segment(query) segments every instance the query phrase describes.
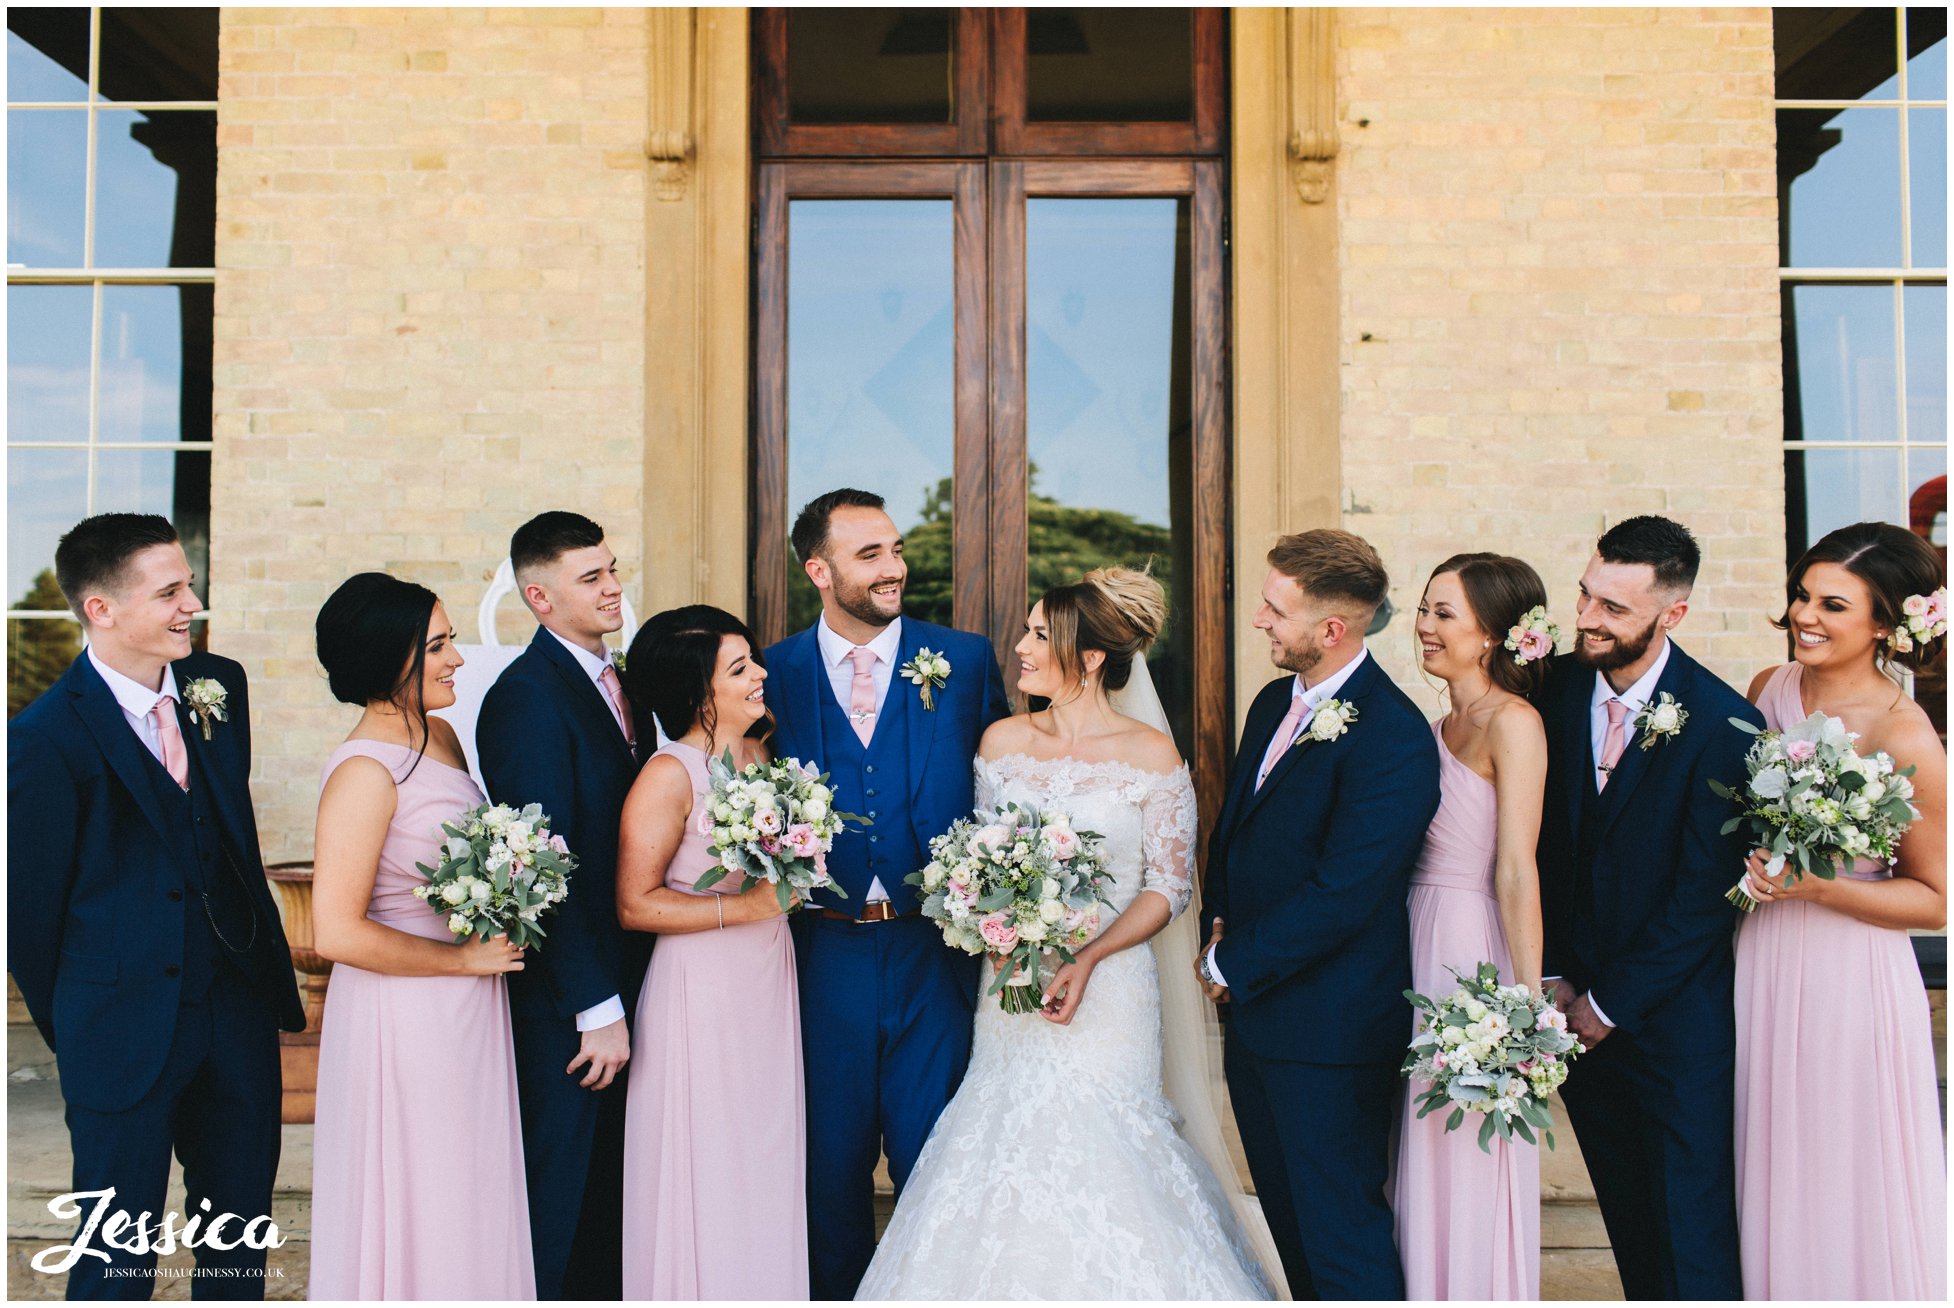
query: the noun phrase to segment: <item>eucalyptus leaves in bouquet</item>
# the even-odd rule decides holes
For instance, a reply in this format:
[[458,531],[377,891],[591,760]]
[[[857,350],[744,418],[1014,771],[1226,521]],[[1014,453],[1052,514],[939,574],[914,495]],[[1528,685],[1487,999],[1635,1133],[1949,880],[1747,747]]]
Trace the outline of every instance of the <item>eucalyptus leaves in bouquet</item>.
[[436,867],[416,864],[429,881],[412,892],[447,919],[448,930],[458,937],[474,936],[483,941],[502,934],[517,948],[539,948],[546,933],[539,919],[567,899],[569,876],[578,863],[564,841],[549,830],[549,819],[535,803],[518,810],[506,805],[483,804],[467,810],[441,828],[444,834],[443,855]]
[[1457,1130],[1471,1114],[1484,1115],[1478,1130],[1478,1145],[1488,1153],[1493,1136],[1510,1141],[1515,1134],[1528,1143],[1535,1143],[1534,1129],[1541,1131],[1549,1148],[1555,1148],[1547,1097],[1566,1080],[1569,1062],[1585,1049],[1567,1028],[1566,1017],[1543,996],[1522,985],[1500,986],[1496,965],[1483,961],[1470,977],[1453,972],[1460,985],[1438,1000],[1407,990],[1403,994],[1424,1016],[1400,1069],[1405,1077],[1428,1083],[1423,1091],[1412,1087],[1420,1118],[1450,1108],[1444,1130]]

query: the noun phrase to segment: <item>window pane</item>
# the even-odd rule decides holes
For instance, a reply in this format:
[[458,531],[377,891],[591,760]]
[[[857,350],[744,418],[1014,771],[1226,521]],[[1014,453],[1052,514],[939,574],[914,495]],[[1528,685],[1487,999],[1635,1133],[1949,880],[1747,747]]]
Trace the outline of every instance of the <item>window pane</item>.
[[178,531],[196,581],[197,593],[207,601],[210,493],[210,457],[207,452],[137,451],[105,450],[97,453],[95,512],[152,512],[169,518]]
[[808,8],[790,10],[787,20],[789,118],[796,123],[947,123],[953,119],[953,9]]
[[1778,158],[1783,256],[1788,267],[1897,267],[1901,256],[1898,111],[1883,109],[1836,110],[1778,110]]
[[1169,624],[1148,662],[1182,749],[1193,746],[1190,631],[1184,604],[1192,579],[1191,486],[1192,452],[1188,201],[1164,199],[1031,199],[1026,212],[1026,434],[1028,467],[1029,605],[1051,586],[1077,581],[1090,568],[1113,564],[1153,568],[1169,595]]
[[1909,99],[1932,100],[1946,98],[1946,10],[1941,8],[1909,8],[1905,14],[1910,55],[1907,66]]
[[112,111],[99,113],[95,261],[96,267],[210,267],[214,258],[216,151],[216,114],[197,111],[139,113]]
[[[71,619],[11,619],[7,622],[9,719],[28,706],[65,672],[82,650],[79,624]],[[37,577],[31,608],[62,608],[63,603],[50,566]]]
[[1900,449],[1786,450],[1787,496],[1786,510],[1789,555],[1793,559],[1812,543],[1838,527],[1874,519],[1903,525],[1907,521],[1901,500]]
[[18,102],[85,101],[87,97],[86,75],[89,19],[86,8],[60,8],[33,12],[9,7],[8,16],[7,99]]
[[86,440],[88,436],[89,355],[93,290],[86,286],[20,286],[8,287],[8,434],[13,441]]
[[1885,99],[1897,98],[1898,42],[1895,7],[1857,9],[1780,7],[1772,9],[1778,98],[1834,100]]
[[1946,267],[1947,162],[1946,110],[1937,108],[1909,110],[1909,136],[1912,266],[1928,268]]
[[8,596],[16,608],[35,587],[35,579],[42,570],[51,568],[58,539],[87,514],[87,454],[82,450],[8,449]]
[[1945,286],[1909,286],[1904,289],[1906,352],[1906,392],[1908,441],[1913,442],[1945,442],[1947,438],[1947,291]]
[[99,98],[115,101],[217,100],[218,8],[102,8],[102,38]]
[[1185,8],[1034,8],[1027,11],[1027,118],[1034,121],[1189,121],[1192,116],[1192,11]]
[[1794,441],[1891,440],[1898,439],[1894,292],[1891,286],[1829,286],[1795,285],[1784,289],[1785,439]]
[[[950,623],[953,612],[951,526],[954,419],[953,210],[950,200],[792,200],[788,214],[788,523],[806,502],[829,490],[852,486],[885,496],[888,512],[907,539],[906,611],[929,622]],[[808,625],[819,611],[818,596],[797,560],[788,559],[790,628]]]
[[212,288],[208,286],[110,286],[104,288],[101,363],[100,439],[107,442],[209,440],[211,429]]
[[8,263],[32,267],[73,268],[82,266],[86,170],[86,111],[9,111],[8,116]]

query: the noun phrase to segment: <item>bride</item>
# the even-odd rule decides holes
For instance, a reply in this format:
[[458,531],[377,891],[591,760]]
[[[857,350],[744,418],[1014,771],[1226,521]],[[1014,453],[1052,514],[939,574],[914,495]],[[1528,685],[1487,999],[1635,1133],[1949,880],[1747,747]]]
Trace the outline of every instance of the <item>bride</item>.
[[1114,882],[1109,896],[1118,915],[1047,980],[1042,1012],[1008,1015],[993,996],[979,994],[969,1069],[920,1156],[858,1293],[858,1299],[1267,1299],[1286,1294],[1260,1207],[1242,1193],[1218,1127],[1219,1039],[1191,977],[1196,947],[1193,871],[1197,818],[1191,779],[1165,726],[1142,656],[1165,622],[1165,593],[1152,576],[1114,567],[1049,591],[1030,612],[1019,653],[1021,692],[1050,700],[1050,708],[999,721],[983,736],[975,766],[978,807],[1028,801],[1068,813],[1077,829],[1099,832]]

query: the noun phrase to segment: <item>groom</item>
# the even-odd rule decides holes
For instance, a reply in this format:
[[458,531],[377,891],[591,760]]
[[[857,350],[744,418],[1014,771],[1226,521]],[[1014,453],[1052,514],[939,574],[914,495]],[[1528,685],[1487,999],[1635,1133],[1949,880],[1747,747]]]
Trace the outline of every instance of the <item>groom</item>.
[[1742,1297],[1734,1192],[1734,910],[1723,897],[1745,866],[1745,836],[1719,832],[1734,810],[1708,788],[1710,779],[1740,788],[1751,738],[1730,723],[1732,716],[1762,727],[1761,714],[1668,639],[1685,614],[1701,555],[1688,530],[1665,517],[1627,518],[1602,536],[1580,582],[1573,659],[1556,661],[1539,702],[1549,737],[1549,766],[1538,851],[1547,987],[1588,1049],[1560,1091],[1587,1163],[1628,1299],[1736,1299]]
[[1247,717],[1223,808],[1212,832],[1204,892],[1214,937],[1195,968],[1211,998],[1233,1004],[1225,1050],[1225,1074],[1250,1169],[1294,1299],[1403,1299],[1404,1286],[1385,1189],[1390,1134],[1400,1106],[1399,1068],[1412,1023],[1402,992],[1411,985],[1407,896],[1410,873],[1439,800],[1439,761],[1430,725],[1364,649],[1363,634],[1388,591],[1387,572],[1373,547],[1351,532],[1323,529],[1282,537],[1272,550],[1254,626],[1268,634],[1272,661],[1289,674],[1262,689]]
[[248,690],[239,664],[192,648],[189,624],[203,610],[176,530],[161,516],[112,512],[84,520],[62,538],[54,556],[58,583],[89,642],[60,680],[9,722],[9,966],[38,1029],[56,1055],[72,1148],[74,1193],[112,1191],[108,1200],[79,1199],[84,1225],[66,1291],[71,1298],[149,1298],[157,1256],[114,1228],[135,1218],[163,1221],[172,1152],[184,1165],[187,1217],[206,1230],[224,1213],[221,1248],[198,1244],[193,1297],[263,1298],[266,1251],[232,1243],[254,1219],[268,1220],[281,1142],[279,1028],[301,1031],[304,1021],[285,936],[263,872],[248,780],[251,760]]
[[[802,509],[791,532],[794,549],[822,600],[817,624],[767,649],[766,702],[779,724],[771,745],[776,757],[802,759],[829,773],[837,809],[866,815],[873,825],[837,837],[827,867],[847,898],[827,896],[795,917],[808,1115],[807,1199],[812,1297],[818,1300],[851,1300],[874,1252],[873,1173],[881,1151],[899,1192],[940,1112],[959,1084],[969,1055],[976,962],[947,949],[904,878],[928,862],[928,843],[973,806],[972,761],[985,728],[1009,712],[998,667],[986,639],[902,616],[903,541],[877,494],[843,488],[822,495]],[[948,674],[918,686],[900,673],[925,648],[947,659]]]

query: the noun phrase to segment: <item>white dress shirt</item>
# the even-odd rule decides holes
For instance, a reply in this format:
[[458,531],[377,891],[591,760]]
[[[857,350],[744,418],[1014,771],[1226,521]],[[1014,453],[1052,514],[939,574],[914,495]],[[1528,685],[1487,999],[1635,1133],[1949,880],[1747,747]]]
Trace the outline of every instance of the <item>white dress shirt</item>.
[[[855,671],[850,655],[856,646],[831,628],[824,614],[817,623],[816,634],[819,651],[838,705],[846,712],[850,709]],[[897,616],[880,634],[864,646],[877,656],[872,669],[875,702],[878,707],[885,701],[895,672],[895,659],[900,647],[901,616]],[[873,877],[865,902],[885,901],[890,898],[878,877]]]
[[[609,694],[599,681],[604,669],[613,665],[608,657],[594,654],[585,648],[566,639],[554,631],[549,631],[550,636],[557,640],[573,657],[592,682],[607,708],[612,704]],[[597,1005],[578,1013],[575,1018],[577,1030],[581,1032],[602,1028],[624,1019],[625,1011],[620,997],[615,994]]]
[[160,690],[151,690],[107,665],[89,646],[88,655],[92,665],[108,686],[117,701],[128,724],[148,751],[160,764],[163,760],[161,742],[155,721],[151,715],[158,700],[166,695],[180,702],[172,667],[164,664]]
[[[1317,706],[1336,696],[1343,686],[1368,658],[1368,649],[1360,649],[1358,656],[1334,674],[1313,686],[1306,686],[1300,673],[1294,677],[1292,687],[1292,707],[1297,698],[1304,702],[1305,710],[1298,724],[1296,739],[1306,732]],[[1209,947],[1208,970],[1218,984],[1226,986],[1227,982],[1218,964],[1218,945]]]
[[[1624,758],[1628,748],[1634,747],[1634,719],[1655,696],[1655,688],[1670,656],[1671,646],[1664,634],[1659,652],[1649,669],[1628,688],[1617,694],[1603,673],[1597,671],[1591,701],[1591,756],[1594,765],[1597,788],[1605,787],[1606,775],[1600,768],[1608,726],[1607,704],[1619,698],[1627,708],[1624,723]],[[1610,1028],[1614,1027],[1590,990],[1587,998],[1597,1018]],[[1543,986],[1562,978],[1543,977]]]

